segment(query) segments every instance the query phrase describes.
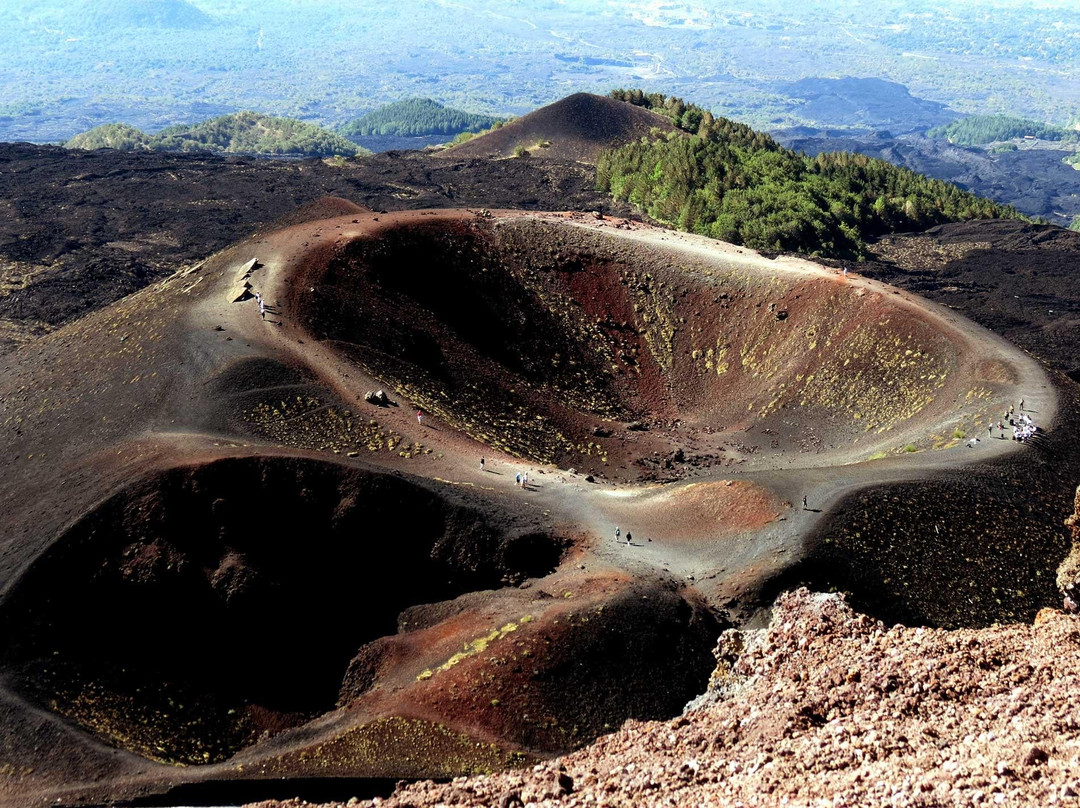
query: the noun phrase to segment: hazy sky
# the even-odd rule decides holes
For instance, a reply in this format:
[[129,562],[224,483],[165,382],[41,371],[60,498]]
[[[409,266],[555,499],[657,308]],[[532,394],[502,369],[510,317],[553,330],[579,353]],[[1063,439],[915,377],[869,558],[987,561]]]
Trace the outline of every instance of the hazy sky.
[[[423,95],[476,112],[515,115],[575,91],[605,92],[617,86],[681,95],[724,114],[767,127],[798,123],[798,100],[784,98],[786,84],[804,78],[881,78],[904,85],[912,94],[965,112],[1009,112],[1064,123],[1080,108],[1080,0],[625,0],[186,0],[107,0],[0,0],[0,136],[52,139],[113,119],[154,128],[245,108],[334,125],[385,102]],[[145,12],[154,6],[167,8],[165,23]],[[192,7],[208,15],[192,27]]]

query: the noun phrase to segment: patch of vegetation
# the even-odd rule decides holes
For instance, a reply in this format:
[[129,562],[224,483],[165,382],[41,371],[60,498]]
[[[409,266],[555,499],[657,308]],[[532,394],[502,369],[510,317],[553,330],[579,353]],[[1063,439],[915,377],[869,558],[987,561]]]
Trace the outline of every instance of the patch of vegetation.
[[411,98],[383,106],[341,126],[338,130],[341,135],[350,139],[366,136],[403,136],[456,135],[463,132],[475,133],[493,126],[499,120],[492,116],[470,113],[444,106],[434,100],[423,98]]
[[[435,669],[427,669],[415,677],[417,681],[424,681],[431,678],[439,671],[446,671],[468,658],[484,652],[490,644],[518,630],[519,624],[511,621],[499,628],[494,629],[487,634],[466,643],[463,650],[455,654]],[[531,615],[529,620],[520,621],[526,623],[531,621]]]
[[1069,130],[1033,120],[1003,115],[973,115],[952,122],[946,125],[930,129],[927,133],[928,137],[937,138],[946,138],[952,143],[965,146],[976,146],[1018,138],[1031,137],[1045,140],[1058,141],[1070,136]]
[[1080,232],[1080,213],[1074,217],[1068,228],[1073,231]]
[[178,125],[164,129],[155,136],[148,135],[133,127],[122,124],[106,124],[76,136],[65,144],[67,148],[93,149],[102,148],[133,149],[149,149],[166,152],[205,152],[303,156],[307,157],[358,156],[370,153],[343,137],[319,126],[288,118],[278,118],[251,112],[240,112],[211,119],[196,125]]
[[310,396],[296,396],[288,400],[261,402],[244,414],[244,420],[257,435],[284,445],[356,457],[360,452],[397,451],[402,441],[401,435],[391,429],[382,427],[376,420],[363,417]]
[[1062,161],[1071,166],[1075,169],[1080,170],[1080,151],[1071,155],[1065,157]]
[[917,451],[917,446],[913,443],[909,443],[904,446],[904,451],[908,453],[913,453]]
[[498,746],[452,730],[443,725],[423,720],[392,716],[348,729],[328,741],[287,753],[270,765],[282,773],[295,771],[298,764],[321,773],[342,776],[358,771],[373,771],[378,776],[441,777],[448,778],[464,774],[485,774],[531,763],[534,759],[521,752],[506,750]]
[[881,160],[847,152],[823,153],[813,158],[782,147],[767,135],[675,98],[617,89],[611,96],[664,114],[683,131],[632,143],[602,154],[597,168],[597,189],[639,207],[651,217],[669,226],[766,251],[799,251],[827,257],[863,257],[868,239],[885,233],[922,230],[946,222],[987,218],[1024,218],[1018,211]]

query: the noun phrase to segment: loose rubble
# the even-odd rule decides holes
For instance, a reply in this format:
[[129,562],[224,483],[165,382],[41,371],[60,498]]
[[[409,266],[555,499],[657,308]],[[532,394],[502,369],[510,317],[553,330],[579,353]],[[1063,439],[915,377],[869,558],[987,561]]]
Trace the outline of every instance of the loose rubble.
[[1074,503],[1074,513],[1065,520],[1065,526],[1071,531],[1071,549],[1069,554],[1059,567],[1057,571],[1057,587],[1063,599],[1064,610],[1073,614],[1080,610],[1080,486],[1076,492]]

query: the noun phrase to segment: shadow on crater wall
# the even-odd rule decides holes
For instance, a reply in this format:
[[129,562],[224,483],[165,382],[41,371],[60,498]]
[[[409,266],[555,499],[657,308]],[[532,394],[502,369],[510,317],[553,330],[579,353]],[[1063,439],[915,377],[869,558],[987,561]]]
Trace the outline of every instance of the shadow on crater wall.
[[2,661],[18,690],[116,745],[158,760],[191,763],[219,761],[268,732],[293,726],[334,707],[348,663],[362,645],[396,630],[397,616],[404,608],[552,571],[563,551],[559,540],[539,534],[513,535],[481,514],[407,481],[309,460],[262,458],[221,460],[204,466],[175,469],[123,491],[83,519],[28,572],[4,608],[3,625],[9,641]]

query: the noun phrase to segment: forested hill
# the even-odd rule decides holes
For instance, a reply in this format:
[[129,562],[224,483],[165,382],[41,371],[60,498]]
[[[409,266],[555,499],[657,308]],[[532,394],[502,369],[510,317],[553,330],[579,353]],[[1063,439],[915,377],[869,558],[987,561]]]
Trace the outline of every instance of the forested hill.
[[206,152],[304,156],[308,157],[353,156],[367,152],[342,136],[318,126],[293,119],[272,117],[251,112],[240,112],[211,119],[200,124],[169,127],[156,135],[149,135],[125,124],[106,124],[76,136],[64,145],[68,148],[91,149],[105,148],[128,149],[147,149],[161,151]]
[[999,115],[973,115],[927,131],[928,137],[944,137],[954,144],[966,146],[981,145],[1018,138],[1031,137],[1054,141],[1076,137],[1078,133],[1063,128],[1028,119]]
[[658,221],[685,230],[766,251],[798,251],[828,257],[858,257],[865,254],[866,239],[887,233],[922,230],[946,222],[986,218],[1023,218],[1015,209],[997,204],[957,188],[878,159],[845,152],[824,153],[812,158],[780,146],[768,136],[673,97],[616,89],[611,97],[659,112],[669,118],[682,132],[632,142],[603,154],[598,162],[597,187],[618,200],[630,202]]
[[491,116],[470,113],[447,107],[431,99],[411,98],[380,107],[340,127],[338,132],[348,138],[371,136],[403,136],[456,135],[462,132],[477,132],[491,127],[498,119]]

